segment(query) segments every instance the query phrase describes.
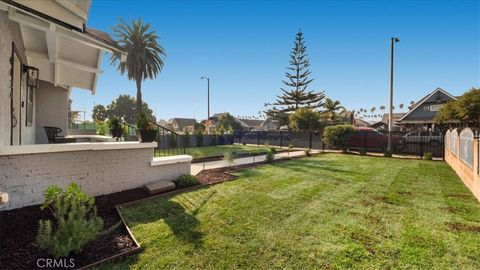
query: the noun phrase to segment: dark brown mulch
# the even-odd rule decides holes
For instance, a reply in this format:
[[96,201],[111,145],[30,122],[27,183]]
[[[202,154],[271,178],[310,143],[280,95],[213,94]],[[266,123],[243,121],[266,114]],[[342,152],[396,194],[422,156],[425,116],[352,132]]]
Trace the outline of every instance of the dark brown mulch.
[[[35,206],[30,206],[12,210],[0,212],[0,269],[34,269],[38,268],[36,263],[38,258],[52,258],[45,252],[40,250],[33,245],[38,227],[38,221],[41,219],[52,219],[51,215],[47,210],[41,211],[39,205]],[[86,245],[84,249],[81,253],[71,256],[75,261],[75,267],[81,267],[120,253],[134,249],[136,247],[134,242],[123,225],[114,207],[115,205],[148,197],[150,195],[140,188],[96,197],[96,202],[98,213],[103,219],[105,224],[105,229],[117,225],[109,234],[103,235]]]

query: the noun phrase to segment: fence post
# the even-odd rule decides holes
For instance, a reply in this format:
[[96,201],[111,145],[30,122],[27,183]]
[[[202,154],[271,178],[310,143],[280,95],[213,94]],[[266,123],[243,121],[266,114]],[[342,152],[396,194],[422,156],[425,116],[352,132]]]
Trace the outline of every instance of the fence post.
[[367,152],[367,132],[364,132],[364,149],[366,155]]
[[283,146],[283,133],[284,132],[280,131],[280,148],[284,147]]
[[259,147],[260,139],[260,131],[257,131],[257,147]]
[[423,159],[423,138],[422,133],[418,133],[420,134],[420,159]]
[[309,149],[312,149],[312,131],[309,131]]

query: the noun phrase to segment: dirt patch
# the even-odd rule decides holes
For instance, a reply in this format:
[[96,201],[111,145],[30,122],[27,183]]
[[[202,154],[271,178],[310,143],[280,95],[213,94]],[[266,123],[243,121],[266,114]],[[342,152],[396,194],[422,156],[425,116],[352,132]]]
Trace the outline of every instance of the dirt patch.
[[350,234],[351,239],[357,243],[362,244],[367,250],[370,254],[374,254],[377,252],[375,248],[375,240],[374,240],[369,236],[362,232],[358,231],[359,232],[355,231]]
[[462,232],[467,232],[480,233],[480,226],[466,224],[454,222],[449,222],[445,225],[451,230]]
[[371,201],[366,199],[362,199],[360,202],[361,205],[367,207],[369,207],[373,205],[373,201],[372,203]]
[[[39,205],[35,206],[30,206],[12,210],[0,212],[0,253],[1,269],[37,269],[37,259],[42,258],[52,258],[45,252],[40,250],[34,246],[34,242],[38,227],[38,223],[40,219],[52,219],[51,215],[47,210],[41,211]],[[114,207],[116,205],[122,203],[147,197],[150,196],[142,189],[133,189],[127,191],[101,196],[95,198],[99,216],[103,218],[105,225],[105,229],[115,226],[113,230],[108,234],[100,236],[95,240],[86,245],[82,252],[70,256],[75,262],[75,267],[81,267],[117,254],[133,250],[137,247],[134,242],[123,225]]]
[[373,199],[373,200],[389,204],[391,203],[387,197],[386,196],[378,195],[374,195],[370,197]]
[[408,191],[398,191],[397,194],[400,195],[409,195],[407,196],[412,195],[412,193]]

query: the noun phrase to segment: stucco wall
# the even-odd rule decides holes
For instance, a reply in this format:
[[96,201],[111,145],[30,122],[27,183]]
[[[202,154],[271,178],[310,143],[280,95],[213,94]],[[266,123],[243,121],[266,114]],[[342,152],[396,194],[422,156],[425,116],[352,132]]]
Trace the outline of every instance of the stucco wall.
[[5,145],[10,145],[10,109],[11,73],[10,75],[11,66],[10,62],[12,51],[12,42],[14,42],[20,54],[20,56],[25,62],[23,44],[18,23],[12,22],[8,19],[8,14],[4,11],[0,11],[0,146]]
[[[473,160],[473,164],[472,168],[471,168],[461,160],[457,157],[460,155],[454,155],[450,150],[447,144],[449,143],[446,139],[445,156],[445,160],[457,174],[461,178],[465,185],[469,188],[480,202],[480,180],[479,151],[479,139],[475,139],[473,149],[474,149]],[[460,135],[457,139],[458,146],[459,144]]]
[[141,149],[99,150],[30,154],[12,155],[0,155],[0,190],[9,194],[9,202],[5,205],[0,205],[0,210],[11,209],[29,205],[40,204],[43,200],[43,192],[49,185],[57,185],[63,188],[72,182],[77,182],[88,195],[94,196],[116,192],[129,189],[141,187],[145,184],[163,180],[173,180],[184,174],[190,174],[190,161],[158,166],[151,166],[153,155],[153,148],[145,148]]
[[40,81],[40,87],[34,90],[35,92],[36,104],[35,108],[36,112],[36,143],[49,143],[43,128],[45,126],[52,126],[61,128],[63,131],[62,135],[66,135],[68,124],[68,101],[69,95],[67,90],[61,87],[56,87],[51,83],[43,81]]

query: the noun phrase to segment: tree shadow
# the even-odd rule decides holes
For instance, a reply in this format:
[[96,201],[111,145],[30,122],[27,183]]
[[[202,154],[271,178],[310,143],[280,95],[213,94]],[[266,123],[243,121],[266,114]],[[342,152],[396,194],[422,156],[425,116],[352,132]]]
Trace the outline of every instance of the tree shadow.
[[133,227],[134,225],[156,222],[162,220],[167,224],[176,238],[181,241],[193,244],[196,248],[203,244],[203,233],[198,230],[200,222],[196,216],[201,208],[217,191],[209,187],[205,187],[194,191],[175,195],[171,197],[161,197],[148,202],[144,202],[138,205],[133,211],[137,212],[130,219],[128,223]]

